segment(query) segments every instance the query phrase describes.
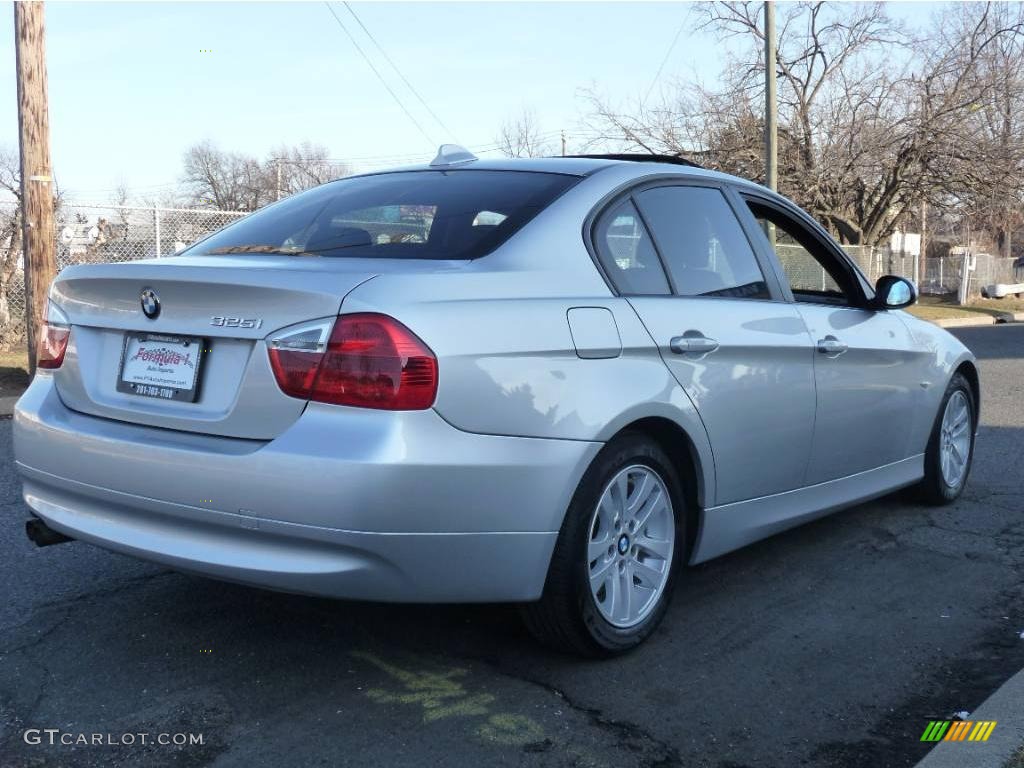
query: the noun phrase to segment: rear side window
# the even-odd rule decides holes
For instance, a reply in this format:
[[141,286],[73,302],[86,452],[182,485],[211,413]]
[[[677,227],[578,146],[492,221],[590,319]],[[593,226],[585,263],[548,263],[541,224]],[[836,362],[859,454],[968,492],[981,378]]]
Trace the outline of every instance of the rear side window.
[[607,275],[619,293],[629,295],[668,295],[671,291],[659,259],[645,227],[632,202],[627,199],[605,211],[598,219],[595,225],[593,242],[597,253]]
[[636,194],[637,203],[652,231],[654,240],[664,259],[677,293],[682,296],[710,296],[740,298],[771,298],[753,250],[725,197],[718,189],[694,186],[663,186],[649,189]]
[[281,253],[298,256],[403,258],[422,259],[474,259],[495,249],[580,178],[573,176],[540,172],[459,170],[402,172],[344,179],[318,187],[263,209],[201,241],[187,251],[191,255],[243,253]]

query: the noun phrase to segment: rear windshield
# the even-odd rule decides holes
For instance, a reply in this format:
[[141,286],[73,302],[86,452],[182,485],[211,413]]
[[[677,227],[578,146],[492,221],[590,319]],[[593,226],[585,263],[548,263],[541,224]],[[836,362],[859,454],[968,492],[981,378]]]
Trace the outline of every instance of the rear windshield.
[[538,172],[451,170],[400,172],[342,179],[307,191],[255,213],[201,241],[186,251],[191,255],[246,253],[288,254],[332,257],[442,259],[473,259],[492,251],[580,178],[574,176]]

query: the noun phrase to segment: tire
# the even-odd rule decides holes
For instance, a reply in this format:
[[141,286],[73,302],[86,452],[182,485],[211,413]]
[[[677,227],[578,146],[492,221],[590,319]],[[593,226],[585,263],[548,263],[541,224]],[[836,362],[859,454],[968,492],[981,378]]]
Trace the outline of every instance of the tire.
[[[953,376],[945,392],[934,424],[925,455],[925,476],[917,487],[917,496],[923,502],[934,505],[943,505],[951,503],[959,497],[968,479],[973,458],[977,408],[973,391],[965,377],[958,373]],[[947,411],[958,409],[966,404],[966,443],[960,439],[961,452],[966,447],[966,463],[952,474],[960,474],[959,481],[951,483],[943,469],[943,444],[950,439],[945,429],[949,426],[946,422]]]
[[[582,478],[569,507],[556,543],[541,600],[523,607],[524,623],[541,643],[556,650],[592,657],[606,657],[625,652],[642,643],[659,624],[668,606],[686,544],[686,517],[685,498],[679,478],[668,457],[654,441],[639,433],[625,432],[608,443],[598,454]],[[600,573],[594,584],[601,584],[596,593],[591,587],[591,575]],[[625,487],[626,509],[618,505]],[[633,530],[629,528],[645,518],[647,522]],[[617,530],[611,520],[618,520],[621,528]]]

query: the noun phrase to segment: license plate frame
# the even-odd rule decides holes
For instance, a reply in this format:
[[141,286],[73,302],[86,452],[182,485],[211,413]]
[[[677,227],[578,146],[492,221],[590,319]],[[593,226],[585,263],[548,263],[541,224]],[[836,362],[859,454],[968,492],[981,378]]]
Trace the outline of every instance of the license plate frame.
[[[184,402],[195,402],[199,392],[200,373],[206,341],[204,338],[185,335],[142,332],[126,332],[124,338],[117,376],[116,388],[120,392],[133,395],[161,400],[170,400]],[[177,386],[163,385],[157,382],[149,383],[142,381],[125,381],[125,366],[130,345],[133,339],[143,343],[160,342],[186,348],[195,348],[195,362],[190,386],[186,388]]]

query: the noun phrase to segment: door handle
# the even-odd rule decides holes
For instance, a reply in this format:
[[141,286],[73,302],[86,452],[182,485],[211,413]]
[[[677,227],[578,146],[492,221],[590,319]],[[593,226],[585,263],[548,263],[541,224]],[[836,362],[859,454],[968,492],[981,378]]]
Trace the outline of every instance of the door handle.
[[688,331],[686,334],[672,338],[669,345],[672,352],[678,354],[706,354],[715,351],[719,346],[719,342],[715,340],[699,334],[699,332]]
[[845,353],[848,349],[848,345],[842,342],[832,335],[827,335],[826,337],[817,341],[817,350],[821,353],[830,356],[837,356]]

